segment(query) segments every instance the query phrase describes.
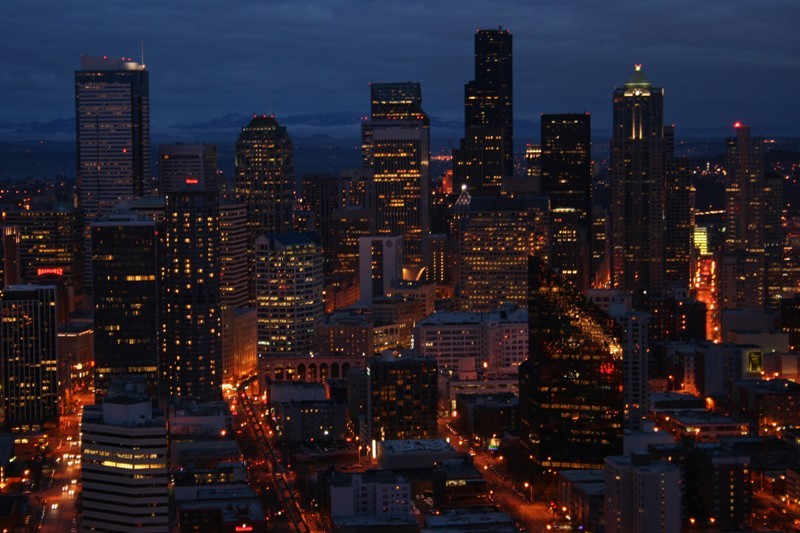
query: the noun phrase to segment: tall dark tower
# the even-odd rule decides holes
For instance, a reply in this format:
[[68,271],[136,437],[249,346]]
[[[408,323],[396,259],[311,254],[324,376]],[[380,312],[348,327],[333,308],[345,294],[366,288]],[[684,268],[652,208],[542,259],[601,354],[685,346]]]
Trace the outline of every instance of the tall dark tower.
[[285,127],[279,125],[273,116],[256,115],[242,131],[237,140],[236,147],[236,194],[238,201],[246,204],[247,214],[248,240],[247,258],[249,287],[248,291],[250,304],[255,305],[255,241],[262,233],[280,233],[293,231],[293,213],[295,188],[293,146]]
[[95,387],[97,396],[105,396],[115,377],[134,374],[143,375],[147,383],[152,384],[151,392],[154,396],[158,372],[158,264],[157,260],[158,238],[155,221],[131,214],[92,223],[92,247],[95,330],[94,340],[95,360]]
[[541,119],[541,194],[550,198],[551,214],[551,249],[550,264],[567,279],[581,289],[588,289],[590,277],[590,226],[592,202],[591,191],[591,118],[588,113],[578,114],[542,114]]
[[173,397],[185,397],[203,401],[220,399],[222,375],[220,253],[219,193],[215,182],[192,177],[166,191],[166,212],[162,243],[160,320],[161,324],[160,337],[161,350],[160,379],[161,394]]
[[56,344],[57,333],[56,314],[56,286],[14,285],[0,290],[0,377],[2,385],[3,410],[1,419],[4,430],[25,431],[44,429],[45,424],[58,424],[58,390]]
[[723,309],[742,307],[759,307],[769,304],[775,304],[780,295],[779,283],[772,282],[772,278],[780,278],[780,263],[782,259],[782,227],[775,217],[780,217],[783,208],[780,187],[766,177],[764,166],[764,143],[761,137],[752,138],[749,127],[738,122],[734,125],[737,135],[726,139],[725,166],[727,170],[725,184],[725,236],[721,278],[721,305]]
[[465,137],[461,140],[460,148],[453,151],[453,191],[460,191],[462,185],[466,184],[471,195],[499,196],[502,176],[514,176],[513,147],[513,95],[512,36],[508,30],[500,28],[496,30],[478,30],[475,36],[475,79],[465,85]]
[[662,292],[664,283],[663,221],[664,213],[665,165],[663,131],[663,89],[655,87],[645,77],[640,65],[636,65],[634,73],[623,87],[615,89],[613,96],[613,128],[611,144],[612,224],[612,283],[615,288],[637,291]]
[[247,205],[248,213],[248,225],[254,238],[263,233],[279,233],[293,231],[292,217],[295,187],[294,177],[293,146],[285,127],[279,125],[273,116],[255,116],[247,126],[243,128],[236,144],[236,193],[239,199]]
[[141,196],[146,188],[145,182],[150,179],[150,123],[149,74],[144,65],[129,60],[81,56],[81,70],[75,72],[77,152],[77,185],[79,206],[89,221],[96,218],[121,201]]
[[529,316],[530,356],[520,367],[520,434],[522,447],[539,469],[600,468],[606,456],[621,454],[623,433],[622,358],[621,332],[615,322],[538,258],[531,256],[529,260]]
[[365,167],[373,176],[372,192],[376,226],[376,232],[381,235],[402,235],[405,261],[410,265],[419,268],[428,264],[427,242],[430,231],[429,192],[429,174],[430,142],[429,119],[421,107],[422,98],[420,83],[371,83],[371,119],[362,125],[362,159]]
[[693,168],[690,158],[674,156],[674,126],[664,126],[665,163],[664,256],[664,274],[665,288],[687,289],[691,283],[691,266],[693,251],[693,237],[695,222],[695,189],[691,179]]

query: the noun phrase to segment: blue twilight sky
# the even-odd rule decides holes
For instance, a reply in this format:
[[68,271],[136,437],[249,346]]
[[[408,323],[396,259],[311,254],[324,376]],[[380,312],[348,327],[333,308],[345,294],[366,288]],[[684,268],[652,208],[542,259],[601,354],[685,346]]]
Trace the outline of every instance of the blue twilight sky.
[[508,27],[514,36],[515,119],[536,119],[541,112],[590,111],[594,129],[610,128],[611,91],[626,80],[638,62],[653,83],[666,89],[665,119],[676,124],[680,133],[727,132],[734,120],[743,120],[759,133],[800,136],[800,0],[622,0],[462,0],[457,2],[421,0],[257,0],[253,1],[165,0],[5,0],[0,13],[0,122],[42,121],[73,116],[73,75],[81,54],[138,57],[142,39],[151,81],[152,118],[154,131],[179,123],[200,122],[231,113],[273,112],[276,117],[337,111],[368,112],[368,82],[421,81],[424,107],[430,115],[463,121],[463,85],[473,77],[473,33],[477,28]]

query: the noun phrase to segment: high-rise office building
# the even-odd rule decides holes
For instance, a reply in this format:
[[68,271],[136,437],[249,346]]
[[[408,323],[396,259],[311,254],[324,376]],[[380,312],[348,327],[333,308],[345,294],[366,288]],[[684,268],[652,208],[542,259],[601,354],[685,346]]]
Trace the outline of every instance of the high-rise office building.
[[458,246],[458,259],[455,273],[459,308],[467,311],[488,312],[507,303],[527,307],[528,256],[535,255],[546,258],[548,249],[548,200],[543,197],[515,198],[463,198],[464,202],[458,202],[453,210],[454,225],[451,234]]
[[513,95],[512,36],[508,30],[500,28],[496,30],[478,30],[475,35],[475,79],[465,85],[465,135],[458,149],[453,151],[453,190],[458,191],[466,184],[471,194],[499,196],[503,176],[514,176],[513,143]]
[[249,301],[249,282],[246,262],[248,237],[246,204],[226,202],[220,204],[219,241],[220,282],[221,324],[222,329],[221,346],[222,353],[221,368],[223,382],[230,382],[253,369],[256,363],[257,328],[256,311]]
[[368,374],[369,378],[368,409],[370,416],[370,436],[373,440],[422,439],[434,438],[438,435],[437,424],[437,400],[438,375],[436,359],[421,357],[410,351],[389,352],[369,360]]
[[[10,225],[8,226],[0,226],[0,289],[6,286],[21,284],[20,259],[20,232],[18,227]],[[4,220],[0,219],[0,224],[4,223]]]
[[428,264],[428,238],[430,230],[429,179],[430,141],[429,120],[421,106],[422,98],[420,84],[408,82],[404,83],[371,83],[371,119],[362,125],[362,158],[365,169],[370,170],[373,177],[372,193],[374,200],[376,232],[381,235],[399,235],[403,236],[404,256],[406,263],[420,269]]
[[298,231],[313,231],[319,233],[322,238],[322,245],[324,256],[324,273],[329,274],[334,270],[334,257],[332,251],[336,243],[334,232],[336,225],[331,218],[334,210],[344,205],[344,193],[343,188],[344,182],[341,178],[328,173],[312,173],[303,175],[300,182],[301,188],[298,203],[299,209],[309,217],[309,223],[301,229],[298,223]]
[[403,238],[399,236],[392,236],[378,237],[366,236],[358,238],[359,261],[358,265],[359,277],[360,303],[364,305],[371,305],[375,297],[385,296],[390,293],[392,286],[402,280],[403,252]]
[[359,264],[359,238],[375,234],[372,227],[372,214],[370,210],[358,207],[348,207],[334,210],[332,214],[331,236],[332,246],[330,252],[323,250],[326,257],[331,256],[333,274],[358,274]]
[[726,140],[725,165],[727,170],[725,180],[725,236],[721,269],[721,282],[720,301],[722,309],[741,307],[761,307],[767,305],[776,305],[781,295],[781,269],[783,246],[783,231],[780,219],[784,210],[780,184],[767,177],[764,167],[764,142],[762,137],[752,138],[749,127],[738,122],[734,125],[736,135]]
[[619,329],[612,319],[554,272],[541,259],[531,256],[529,263],[529,312],[530,356],[520,367],[520,435],[523,449],[538,469],[600,468],[606,456],[620,454],[622,450],[623,421],[622,370],[622,349]]
[[217,400],[221,395],[221,311],[219,194],[216,181],[209,182],[202,178],[188,178],[166,193],[166,213],[163,232],[160,289],[160,342],[161,346],[160,383],[161,394],[176,397],[187,397],[202,401]]
[[591,132],[591,118],[588,113],[578,114],[542,114],[541,119],[541,195],[549,197],[552,212],[550,265],[581,290],[589,287],[591,258],[590,243],[590,222],[592,203]]
[[573,208],[579,211],[588,223],[592,205],[591,194],[591,116],[587,113],[580,114],[542,114],[541,119],[541,194],[549,197],[552,208]]
[[323,287],[322,254],[319,235],[312,233],[284,233],[280,234],[265,234],[256,239],[256,283],[258,326],[258,355],[260,359],[267,359],[271,356],[299,354],[306,355],[316,352],[315,331],[322,323],[324,314],[323,305]]
[[691,284],[691,268],[694,249],[695,205],[695,188],[692,182],[693,169],[689,158],[675,156],[674,144],[675,146],[674,126],[664,126],[665,173],[664,212],[664,288],[667,293],[671,289],[687,289]]
[[0,290],[0,359],[2,371],[3,423],[4,430],[23,431],[44,429],[48,424],[56,425],[58,417],[58,384],[56,350],[57,327],[56,318],[56,290],[55,286],[15,285]]
[[649,455],[635,453],[629,456],[613,456],[606,458],[604,470],[605,478],[605,530],[610,533],[669,533],[681,531],[682,521],[682,473],[680,467],[670,462],[652,460]]
[[641,69],[641,65],[636,65],[635,71],[623,87],[615,89],[613,96],[613,123],[610,178],[612,186],[612,286],[628,290],[661,292],[664,284],[664,189],[665,177],[664,162],[663,89],[655,87],[647,79]]
[[740,249],[756,251],[764,251],[764,219],[766,207],[764,200],[764,146],[762,137],[751,138],[750,128],[737,122],[734,126],[736,135],[726,139],[725,163],[726,169],[725,196],[725,236],[724,247],[727,252]]
[[249,227],[252,240],[262,233],[278,233],[292,231],[292,213],[295,193],[293,147],[285,127],[281,126],[273,116],[257,115],[243,129],[237,140],[236,147],[236,193],[239,200],[247,205]]
[[123,59],[81,56],[81,70],[75,72],[77,151],[77,185],[79,206],[89,221],[107,212],[117,203],[142,195],[147,188],[145,184],[150,178],[150,121],[149,74],[143,64]]
[[248,243],[247,255],[248,287],[248,299],[251,305],[255,305],[255,241],[262,233],[279,233],[293,231],[293,216],[295,189],[293,145],[285,127],[281,126],[273,116],[255,115],[248,125],[243,128],[236,142],[236,196],[238,201],[246,205],[247,213]]
[[94,346],[95,360],[95,391],[98,396],[105,396],[113,379],[127,375],[143,375],[150,388],[150,394],[156,395],[159,349],[157,340],[159,331],[158,310],[158,239],[156,222],[130,213],[91,223],[92,245],[93,296],[95,324]]
[[83,261],[81,244],[83,233],[80,214],[72,205],[61,203],[34,203],[30,209],[15,209],[2,213],[0,224],[17,227],[18,236],[19,275],[23,283],[55,283],[78,291],[83,283]]
[[247,209],[245,204],[226,202],[222,201],[219,207],[219,219],[220,247],[219,252],[221,279],[221,301],[223,305],[231,307],[243,307],[248,305],[248,283],[247,263],[245,259],[247,255]]
[[187,179],[204,179],[208,181],[214,180],[217,170],[217,161],[216,146],[208,144],[172,144],[158,146],[158,164],[159,190],[163,195],[165,191],[173,190]]
[[136,532],[165,533],[169,531],[169,474],[166,420],[163,411],[153,409],[150,400],[145,397],[127,396],[113,396],[105,399],[101,405],[84,406],[81,422],[81,445],[82,531],[132,533]]

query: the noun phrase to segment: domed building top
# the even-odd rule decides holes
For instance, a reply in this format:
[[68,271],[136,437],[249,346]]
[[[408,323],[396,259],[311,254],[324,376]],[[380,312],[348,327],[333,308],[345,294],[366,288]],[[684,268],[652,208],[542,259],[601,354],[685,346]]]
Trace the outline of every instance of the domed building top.
[[652,84],[647,79],[642,71],[642,64],[636,64],[634,72],[629,79],[625,84],[625,88],[646,88],[648,89],[652,87]]

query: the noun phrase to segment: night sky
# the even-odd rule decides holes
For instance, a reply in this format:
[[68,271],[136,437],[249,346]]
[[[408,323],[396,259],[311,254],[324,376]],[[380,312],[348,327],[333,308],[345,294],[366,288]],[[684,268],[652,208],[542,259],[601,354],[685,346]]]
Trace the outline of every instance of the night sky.
[[140,40],[145,44],[145,62],[151,73],[152,120],[155,132],[178,123],[200,122],[231,113],[270,112],[280,116],[344,111],[369,112],[368,82],[421,81],[424,107],[429,114],[446,119],[463,120],[463,85],[473,77],[473,33],[478,28],[508,27],[514,35],[515,119],[536,119],[541,112],[592,112],[594,128],[610,128],[611,92],[628,78],[635,63],[642,63],[649,80],[666,90],[665,121],[676,123],[679,133],[727,132],[734,120],[744,120],[759,134],[800,135],[800,4],[797,0],[665,1],[475,1],[445,2],[409,0],[246,1],[230,2],[200,0],[186,1],[9,0],[3,4],[0,34],[0,118],[1,122],[47,120],[74,116],[73,75],[81,54],[140,57]]

